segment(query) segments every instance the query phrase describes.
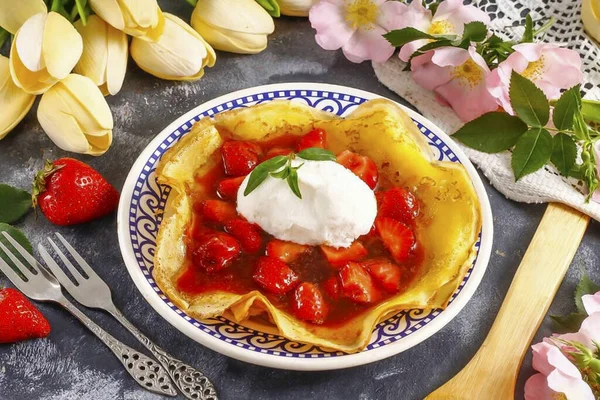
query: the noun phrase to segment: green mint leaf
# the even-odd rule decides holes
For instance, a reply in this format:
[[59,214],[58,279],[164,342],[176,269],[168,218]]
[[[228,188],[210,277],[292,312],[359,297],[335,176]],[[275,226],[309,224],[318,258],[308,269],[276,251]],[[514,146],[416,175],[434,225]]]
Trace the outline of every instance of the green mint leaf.
[[561,132],[557,134],[553,137],[553,149],[551,159],[552,162],[557,168],[563,176],[569,176],[569,174],[575,164],[577,155],[577,145],[571,136]]
[[544,127],[549,120],[549,104],[547,99],[543,92],[532,82],[528,79],[513,71],[511,77],[509,91],[510,102],[514,110],[518,117],[530,126],[537,127]]
[[590,140],[589,129],[585,121],[582,113],[578,111],[574,112],[573,129],[573,133],[577,139],[584,141]]
[[408,43],[416,40],[425,39],[436,39],[436,37],[434,36],[411,27],[401,29],[397,30],[393,30],[383,35],[385,39],[389,41],[392,46],[396,47],[400,47]]
[[527,125],[517,117],[508,114],[504,112],[489,112],[467,123],[451,136],[467,146],[486,153],[496,153],[507,150],[514,146],[519,138],[527,131]]
[[600,101],[589,100],[584,98],[581,102],[582,102],[581,112],[585,121],[592,122],[600,123]]
[[31,194],[23,190],[4,184],[0,184],[0,204],[3,204],[0,208],[0,223],[14,223],[27,213],[28,211],[32,209],[32,201]]
[[576,288],[575,295],[575,301],[577,309],[580,314],[586,314],[586,312],[582,300],[582,296],[590,294],[594,294],[600,290],[600,285],[596,284],[595,282],[591,281],[589,277],[584,273],[581,279]]
[[301,151],[296,155],[301,158],[306,160],[321,161],[336,161],[335,155],[331,152],[325,149],[320,148],[312,148],[308,148]]
[[276,156],[260,164],[254,168],[249,177],[248,183],[244,191],[244,196],[246,196],[258,187],[269,175],[269,173],[276,171],[282,167],[288,162],[289,158],[285,156]]
[[580,86],[577,85],[564,92],[554,106],[553,115],[553,122],[557,129],[562,130],[571,130],[574,122],[574,114],[580,107]]
[[533,42],[533,38],[534,34],[533,29],[533,21],[529,13],[526,15],[525,30],[522,39],[520,43],[529,43]]
[[286,166],[286,167],[277,172],[271,172],[270,174],[272,177],[284,180],[287,179],[288,176],[291,168],[288,166]]
[[515,146],[512,158],[511,164],[515,177],[516,182],[523,177],[536,171],[543,167],[550,159],[553,151],[553,141],[552,137],[546,129],[539,128],[532,128],[520,137]]
[[481,42],[485,40],[487,36],[488,31],[484,23],[477,21],[471,22],[464,25],[464,29],[462,39],[463,41],[474,42]]
[[292,191],[298,198],[302,199],[302,196],[299,187],[297,169],[300,167],[295,167],[297,168],[290,168],[290,172],[286,180],[289,186]]
[[280,7],[277,1],[275,0],[255,0],[258,4],[262,6],[272,17],[280,17]]
[[[33,249],[31,244],[27,238],[22,231],[10,225],[4,223],[0,223],[0,232],[6,232],[26,250],[33,255]],[[19,271],[10,258],[0,249],[0,257],[6,262],[17,272]],[[10,250],[14,249],[12,245],[4,236],[5,235],[0,234],[0,241]],[[17,254],[16,249],[13,253]]]
[[552,331],[558,333],[568,333],[577,332],[580,328],[583,321],[587,318],[587,314],[573,313],[567,316],[559,316],[551,315],[550,317],[552,320],[553,324]]

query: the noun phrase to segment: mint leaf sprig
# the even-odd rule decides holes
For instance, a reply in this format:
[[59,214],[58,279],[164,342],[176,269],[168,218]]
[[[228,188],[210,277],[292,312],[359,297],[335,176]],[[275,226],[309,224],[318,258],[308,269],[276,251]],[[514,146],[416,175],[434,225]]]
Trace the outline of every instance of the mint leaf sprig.
[[[579,85],[566,90],[557,101],[553,102],[552,119],[554,127],[547,126],[550,119],[551,105],[542,91],[530,80],[513,71],[510,79],[509,96],[511,104],[516,116],[501,112],[493,112],[487,113],[467,123],[452,136],[467,146],[486,153],[496,153],[513,149],[511,164],[516,181],[538,170],[548,163],[554,164],[561,175],[583,180],[588,188],[587,202],[598,187],[598,176],[594,151],[594,143],[600,139],[600,133],[594,130],[588,123],[600,118],[600,103],[582,99]],[[581,149],[581,162],[577,161],[578,145]],[[555,132],[554,137],[549,132]]]
[[298,198],[302,199],[302,195],[299,188],[297,171],[305,164],[303,163],[293,168],[292,161],[297,157],[305,160],[318,161],[336,161],[335,155],[330,151],[320,148],[308,148],[296,153],[292,152],[286,156],[280,155],[272,158],[263,162],[254,168],[249,177],[248,183],[244,191],[244,196],[248,195],[258,187],[269,176],[279,179],[286,180],[291,190]]

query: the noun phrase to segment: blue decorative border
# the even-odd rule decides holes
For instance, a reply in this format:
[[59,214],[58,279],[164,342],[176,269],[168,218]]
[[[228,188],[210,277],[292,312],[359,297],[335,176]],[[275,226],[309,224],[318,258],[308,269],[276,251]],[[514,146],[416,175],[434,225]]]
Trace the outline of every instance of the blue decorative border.
[[[170,192],[170,187],[158,185],[154,179],[157,162],[166,150],[188,132],[194,123],[206,116],[212,116],[223,111],[247,106],[277,99],[291,99],[304,102],[316,108],[342,115],[344,115],[368,99],[346,94],[326,91],[300,90],[278,90],[246,96],[220,104],[190,119],[169,135],[156,149],[144,165],[135,185],[130,205],[129,216],[129,231],[135,257],[142,272],[153,289],[168,306],[192,325],[206,333],[229,344],[249,350],[282,357],[319,358],[347,355],[342,352],[333,352],[321,349],[316,346],[293,342],[282,337],[254,330],[238,324],[222,317],[200,321],[189,317],[168,299],[156,284],[152,277],[152,273],[156,234],[162,218],[162,212]],[[376,349],[402,339],[428,324],[444,311],[439,309],[426,311],[417,309],[403,311],[376,326],[371,340],[365,351]],[[438,159],[461,163],[459,159],[441,139],[418,121],[414,121],[420,130],[427,138]],[[477,256],[451,299],[450,304],[456,298],[468,280],[477,260]],[[478,257],[481,240],[481,233],[475,246]]]

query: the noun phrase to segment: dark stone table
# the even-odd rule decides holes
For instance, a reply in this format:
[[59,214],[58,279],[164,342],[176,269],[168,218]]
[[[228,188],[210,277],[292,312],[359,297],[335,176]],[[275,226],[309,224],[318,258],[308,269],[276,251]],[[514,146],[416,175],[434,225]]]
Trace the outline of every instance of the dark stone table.
[[[403,353],[369,365],[339,371],[307,373],[277,370],[255,366],[226,357],[205,348],[185,336],[163,320],[144,300],[127,273],[119,251],[115,215],[88,224],[65,228],[53,227],[42,215],[36,219],[32,213],[18,224],[35,246],[56,230],[68,238],[112,288],[116,303],[132,322],[175,356],[203,370],[217,386],[221,399],[420,399],[456,374],[473,356],[484,339],[507,291],[515,271],[542,216],[545,206],[521,204],[510,201],[490,186],[484,178],[494,214],[495,237],[491,261],[481,284],[472,299],[457,317],[433,337]],[[378,82],[369,63],[352,64],[339,52],[324,51],[315,44],[312,30],[306,19],[282,18],[276,21],[276,32],[270,37],[268,49],[261,54],[248,56],[218,53],[217,63],[199,82],[187,83],[163,81],[146,74],[131,61],[123,90],[116,96],[108,99],[115,119],[114,144],[102,158],[74,155],[96,168],[119,189],[123,185],[126,175],[137,156],[152,138],[177,117],[200,103],[233,91],[258,85],[295,81],[333,83],[371,91],[401,102],[400,98]],[[40,308],[52,324],[52,334],[46,339],[0,346],[0,399],[152,399],[157,397],[139,388],[105,346],[65,311],[52,305],[41,304]],[[34,111],[5,139],[0,142],[0,182],[28,189],[34,173],[45,159],[69,155],[55,147],[38,126]],[[566,313],[574,310],[572,295],[583,269],[600,280],[600,226],[594,221],[588,229],[582,244],[551,308],[551,313]],[[105,314],[86,310],[87,314],[120,339],[137,348],[141,347],[118,324]],[[188,19],[192,9],[183,1],[161,1],[163,8]],[[524,380],[532,374],[530,353],[521,371],[516,397],[522,398]],[[535,340],[551,333],[547,318]],[[6,279],[0,275],[0,284],[7,285]]]

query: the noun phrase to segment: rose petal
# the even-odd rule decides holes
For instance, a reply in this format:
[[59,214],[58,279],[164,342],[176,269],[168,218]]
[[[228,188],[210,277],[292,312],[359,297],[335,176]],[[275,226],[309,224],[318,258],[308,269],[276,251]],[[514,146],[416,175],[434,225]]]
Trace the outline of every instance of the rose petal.
[[[595,293],[597,294],[591,295],[586,295],[582,296],[582,301],[584,308],[588,315],[598,312],[600,312],[600,292]],[[600,141],[597,141],[594,145],[594,149],[597,151],[600,150]],[[599,162],[600,161],[597,156],[596,158]]]
[[595,398],[591,389],[582,379],[580,373],[578,377],[573,377],[566,375],[559,370],[556,370],[547,376],[548,387],[554,391],[560,393],[562,393],[566,396],[567,400],[594,400]]
[[381,27],[376,27],[372,29],[364,31],[359,29],[354,34],[348,42],[343,47],[344,55],[351,61],[357,63],[367,60],[372,60],[376,62],[385,62],[393,55],[395,48],[382,36],[385,32]]
[[525,384],[524,390],[525,400],[546,400],[550,399],[554,396],[555,392],[549,388],[547,383],[546,376],[540,373],[537,373],[528,379]]
[[460,48],[450,47],[446,47],[444,48],[440,48],[435,50],[432,58],[432,62],[437,65],[441,67],[453,66],[458,66],[463,64],[471,57],[468,51]]
[[349,27],[343,17],[343,11],[340,5],[325,1],[323,1],[311,7],[309,14],[309,18],[311,25],[317,32],[315,39],[318,45],[327,50],[337,50],[346,44],[351,38],[355,31]]
[[405,4],[395,1],[389,1],[382,4],[379,8],[379,15],[377,23],[378,25],[388,31],[389,31],[403,27],[405,14],[409,8]]

